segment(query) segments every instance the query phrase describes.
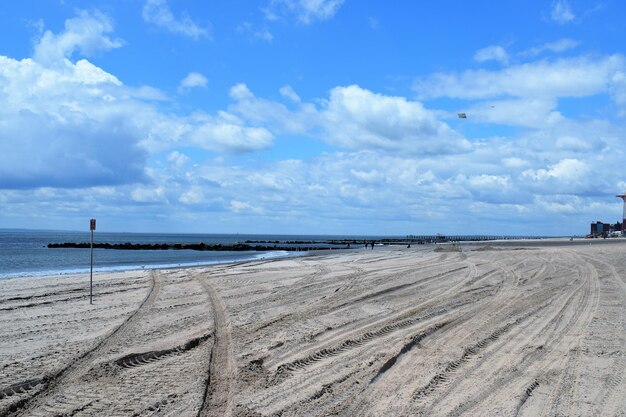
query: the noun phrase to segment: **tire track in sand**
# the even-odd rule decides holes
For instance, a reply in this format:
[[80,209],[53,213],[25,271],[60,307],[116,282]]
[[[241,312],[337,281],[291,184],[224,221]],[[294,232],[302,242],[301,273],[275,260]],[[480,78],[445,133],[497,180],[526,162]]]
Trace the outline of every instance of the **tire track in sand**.
[[201,417],[211,416],[228,417],[232,416],[234,405],[234,387],[236,379],[237,369],[234,355],[230,320],[224,303],[217,291],[205,278],[196,276],[208,294],[214,312],[214,342],[210,354],[209,376],[207,380],[204,398],[197,415]]
[[144,314],[154,302],[160,290],[161,284],[161,279],[158,271],[155,270],[150,272],[151,280],[151,285],[150,290],[137,309],[131,314],[117,327],[106,336],[91,349],[85,352],[80,356],[72,361],[69,365],[52,375],[44,375],[40,380],[41,384],[28,384],[33,388],[38,385],[43,385],[43,387],[32,395],[12,404],[6,410],[0,410],[0,416],[4,416],[21,415],[28,412],[39,405],[45,404],[46,400],[50,398],[58,392],[62,386],[78,379],[85,372],[90,368],[90,364],[120,339],[124,337],[128,330],[127,329],[140,320]]

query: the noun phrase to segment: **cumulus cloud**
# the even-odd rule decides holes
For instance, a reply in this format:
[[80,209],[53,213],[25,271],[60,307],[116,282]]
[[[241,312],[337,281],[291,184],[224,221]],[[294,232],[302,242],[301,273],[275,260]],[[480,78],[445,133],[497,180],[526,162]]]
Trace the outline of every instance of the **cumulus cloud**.
[[78,16],[66,20],[63,33],[55,34],[47,30],[35,45],[33,59],[42,64],[47,65],[62,62],[64,58],[70,58],[74,52],[78,52],[84,56],[90,56],[101,50],[105,51],[123,46],[124,42],[120,39],[113,39],[106,35],[113,30],[112,22],[107,16],[97,11],[92,13],[85,11],[79,11]]
[[569,2],[566,0],[556,0],[552,2],[551,16],[552,20],[562,25],[570,22],[574,20],[576,16],[572,11]]
[[273,140],[273,136],[271,132],[264,128],[260,127],[250,127],[240,124],[230,122],[226,120],[217,120],[211,119],[204,123],[199,123],[189,135],[191,144],[204,149],[222,152],[233,152],[238,153],[264,149],[270,146]]
[[[0,56],[0,90],[4,91],[0,107],[0,119],[4,120],[0,125],[0,175],[2,188],[17,188],[37,186],[77,187],[93,185],[117,184],[140,181],[144,178],[143,165],[146,155],[145,150],[139,146],[141,135],[136,122],[125,114],[135,106],[130,99],[115,103],[107,99],[123,88],[118,79],[83,60],[73,64],[65,59],[63,67],[47,68],[30,59],[19,61]],[[131,90],[124,90],[124,95],[132,94]]]
[[195,185],[185,191],[181,194],[178,200],[181,203],[187,205],[199,204],[204,202],[207,200],[204,189],[205,188]]
[[190,72],[180,83],[178,88],[179,92],[187,91],[194,88],[206,88],[208,83],[208,79],[203,75],[197,72]]
[[277,19],[279,16],[286,15],[294,16],[300,23],[309,24],[315,21],[320,21],[332,18],[343,4],[344,0],[271,0],[265,11],[266,17],[271,20]]
[[548,194],[546,195],[563,194],[584,195],[587,193],[594,193],[594,183],[598,185],[598,181],[593,179],[591,175],[591,168],[587,162],[579,159],[566,158],[544,168],[526,170],[522,172],[521,177],[528,189],[533,191],[535,195]]
[[190,158],[183,153],[176,151],[171,151],[167,156],[167,161],[169,162],[175,167],[179,169],[185,166],[190,160]]
[[503,64],[507,64],[509,59],[508,54],[503,47],[494,45],[479,50],[475,53],[474,58],[477,62],[491,61],[491,60],[499,62]]
[[[263,126],[272,131],[278,134],[291,133],[304,133],[316,126],[318,117],[317,110],[312,104],[302,103],[298,103],[298,108],[292,112],[285,104],[257,97],[251,91],[246,84],[240,83],[230,88],[230,96],[235,102],[229,108],[230,111],[239,115],[248,122],[257,126]],[[290,95],[291,99],[295,98],[293,90],[282,88],[281,95]]]
[[424,108],[421,103],[410,101],[402,97],[385,96],[354,85],[346,87],[337,87],[331,90],[330,97],[320,115],[321,123],[325,130],[325,139],[336,145],[350,149],[377,149],[398,152],[408,152],[414,154],[439,154],[465,152],[470,149],[469,143],[447,125],[437,120],[433,113]]
[[464,138],[444,123],[438,120],[433,112],[428,110],[420,103],[401,97],[388,96],[372,92],[355,85],[344,87],[337,87],[331,90],[329,97],[318,104],[303,103],[291,88],[282,87],[280,92],[297,104],[296,109],[291,109],[280,103],[256,97],[245,84],[237,84],[231,88],[230,93],[235,102],[229,109],[234,113],[241,115],[247,122],[265,127],[274,132],[283,133],[313,134],[331,144],[346,149],[375,149],[388,152],[407,152],[411,154],[434,154],[467,152],[471,146]]
[[589,169],[585,163],[576,159],[564,159],[546,169],[530,170],[524,171],[523,175],[527,176],[539,181],[544,181],[548,179],[553,178],[561,181],[574,182],[584,178],[589,173]]
[[173,33],[180,34],[195,39],[206,38],[210,38],[210,33],[208,28],[197,25],[186,13],[177,19],[172,12],[166,0],[147,0],[143,7],[142,16],[145,22],[149,23]]
[[[149,156],[159,152],[170,152],[177,146],[192,146],[217,152],[236,153],[262,149],[271,145],[274,136],[265,128],[246,125],[242,120],[226,112],[215,114],[171,115],[163,112],[152,103],[165,97],[160,91],[151,87],[127,87],[116,77],[84,59],[73,63],[68,59],[74,51],[85,53],[113,46],[110,39],[102,35],[109,29],[107,21],[97,12],[90,14],[79,12],[78,17],[66,20],[65,30],[58,35],[47,31],[35,46],[36,59],[28,58],[21,60],[0,56],[0,139],[0,189],[23,189],[45,187],[70,188],[134,184],[148,182],[147,165]],[[202,86],[206,80],[200,75],[192,73],[181,84],[186,88]],[[171,161],[180,167],[186,162],[182,154]],[[130,197],[137,201],[148,200],[145,194],[136,194]]]

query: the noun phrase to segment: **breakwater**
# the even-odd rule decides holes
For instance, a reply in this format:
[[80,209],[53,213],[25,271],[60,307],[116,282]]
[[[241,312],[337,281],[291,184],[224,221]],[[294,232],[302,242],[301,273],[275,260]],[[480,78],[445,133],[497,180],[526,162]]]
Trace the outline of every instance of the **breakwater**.
[[[282,246],[274,245],[270,246],[264,245],[252,245],[244,243],[234,244],[206,244],[202,243],[191,243],[187,244],[183,243],[153,243],[139,243],[135,244],[131,243],[94,243],[92,248],[119,250],[183,250],[206,251],[301,251],[331,249],[330,247],[310,246]],[[73,248],[88,249],[91,247],[90,243],[80,242],[82,243],[67,242],[62,243],[48,243],[47,248]]]
[[[424,244],[469,241],[484,241],[522,239],[541,239],[541,237],[517,236],[455,236],[433,235],[409,235],[404,238],[383,238],[375,240],[361,239],[335,239],[313,240],[247,240],[242,243],[223,244],[188,243],[107,243],[97,242],[93,244],[93,248],[120,250],[179,250],[212,251],[302,251],[357,248],[363,245],[367,245],[372,243],[385,245],[404,245],[413,243]],[[47,248],[77,248],[86,249],[90,248],[90,243],[86,242],[77,243],[73,242],[66,242],[62,243],[48,243]]]

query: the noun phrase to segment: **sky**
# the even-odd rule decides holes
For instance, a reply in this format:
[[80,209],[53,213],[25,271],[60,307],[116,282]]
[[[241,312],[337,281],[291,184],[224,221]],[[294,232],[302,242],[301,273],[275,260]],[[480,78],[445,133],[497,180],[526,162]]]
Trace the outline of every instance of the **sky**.
[[2,1],[0,14],[0,227],[87,230],[90,218],[98,218],[98,231],[145,232],[398,235],[436,234],[578,235],[588,233],[590,221],[620,222],[623,203],[614,196],[626,190],[626,10],[618,0],[493,1],[233,0]]

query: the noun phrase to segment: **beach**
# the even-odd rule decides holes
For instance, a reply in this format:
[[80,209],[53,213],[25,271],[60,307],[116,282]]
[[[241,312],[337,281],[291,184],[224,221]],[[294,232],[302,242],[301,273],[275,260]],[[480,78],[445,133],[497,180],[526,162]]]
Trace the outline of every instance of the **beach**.
[[94,273],[94,302],[89,304],[89,275],[25,277],[0,280],[0,416],[569,416],[626,416],[626,239],[600,240],[545,240],[445,245],[381,246],[365,249],[319,251],[308,256],[195,267]]

